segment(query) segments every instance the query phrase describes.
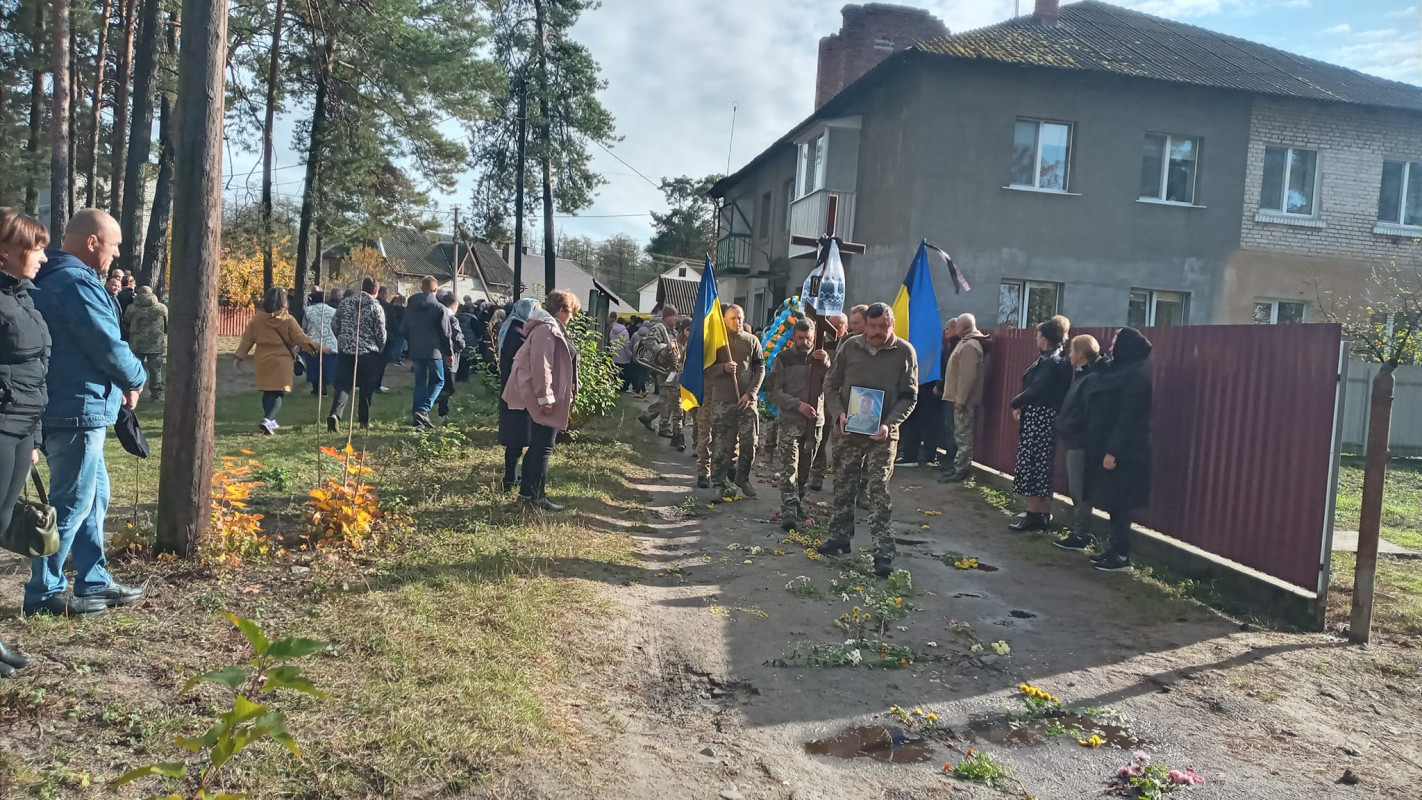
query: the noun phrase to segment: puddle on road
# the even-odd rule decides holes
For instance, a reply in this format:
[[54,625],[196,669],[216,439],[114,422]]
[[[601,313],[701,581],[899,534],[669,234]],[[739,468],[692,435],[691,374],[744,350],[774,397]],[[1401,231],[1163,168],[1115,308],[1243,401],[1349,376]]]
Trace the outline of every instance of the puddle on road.
[[[1137,749],[1150,743],[1145,739],[1137,736],[1124,726],[1099,722],[1085,715],[1068,715],[1024,722],[1014,727],[1000,719],[975,721],[968,726],[967,737],[978,743],[988,743],[1006,747],[1035,746],[1045,744],[1055,737],[1075,745],[1078,739],[1088,739],[1094,734],[1104,740],[1101,746],[1129,750]],[[1065,729],[1066,733],[1058,733],[1054,736],[1051,731]]]
[[807,742],[804,746],[806,752],[813,755],[826,755],[844,759],[865,758],[887,763],[919,763],[932,760],[932,748],[927,740],[907,737],[901,728],[894,726],[868,725],[851,728],[832,738]]

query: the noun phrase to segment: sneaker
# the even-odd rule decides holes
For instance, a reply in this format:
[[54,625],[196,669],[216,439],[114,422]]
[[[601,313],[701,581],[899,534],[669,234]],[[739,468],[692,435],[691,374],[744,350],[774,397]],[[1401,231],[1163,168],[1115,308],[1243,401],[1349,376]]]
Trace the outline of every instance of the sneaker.
[[269,419],[263,419],[258,426],[261,433],[268,436],[274,435],[275,429],[275,424]]
[[1050,518],[1048,514],[1029,512],[1008,525],[1009,529],[1018,532],[1025,532],[1042,530],[1046,530],[1049,526]]
[[709,477],[704,475],[703,475],[697,477],[696,484],[697,489],[709,489],[711,485]]
[[1128,557],[1117,554],[1111,554],[1106,558],[1095,563],[1095,569],[1099,571],[1108,572],[1128,572],[1133,569],[1131,561]]
[[336,433],[338,429],[339,418],[334,415],[327,416],[327,428],[329,433]]
[[1114,555],[1114,552],[1108,549],[1104,551],[1098,552],[1090,555],[1089,560],[1093,563],[1101,562]]
[[1093,540],[1089,537],[1074,533],[1053,542],[1054,545],[1062,549],[1084,551],[1091,545]]
[[417,428],[428,429],[433,429],[435,426],[426,412],[415,412],[412,414],[413,426]]
[[390,393],[390,389],[385,386],[380,386],[377,391],[382,394],[386,394]]

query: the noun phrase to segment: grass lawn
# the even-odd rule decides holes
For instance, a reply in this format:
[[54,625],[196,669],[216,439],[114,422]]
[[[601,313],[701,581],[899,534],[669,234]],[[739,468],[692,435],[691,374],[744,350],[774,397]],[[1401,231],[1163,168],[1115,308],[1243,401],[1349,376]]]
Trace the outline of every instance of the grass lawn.
[[[597,420],[556,451],[550,488],[570,512],[558,516],[524,513],[499,494],[503,450],[495,445],[492,391],[478,382],[461,385],[450,427],[420,435],[407,428],[409,372],[393,368],[387,381],[395,391],[375,399],[376,422],[367,439],[358,429],[355,445],[370,451],[374,485],[383,505],[409,515],[415,524],[381,548],[359,551],[287,552],[218,569],[132,556],[115,559],[118,579],[149,584],[150,599],[138,606],[90,619],[18,618],[19,586],[28,570],[21,558],[0,557],[0,636],[37,656],[22,678],[0,682],[0,797],[67,798],[109,796],[102,783],[135,766],[185,758],[172,737],[202,734],[231,695],[210,686],[181,694],[187,678],[249,658],[242,636],[216,612],[225,609],[263,624],[273,638],[298,634],[330,643],[302,667],[330,700],[283,694],[278,701],[305,756],[299,762],[275,745],[262,744],[236,757],[220,788],[260,798],[349,798],[440,795],[489,779],[515,754],[550,752],[571,732],[560,709],[568,702],[597,702],[579,678],[618,654],[597,640],[601,622],[611,614],[598,583],[625,583],[638,572],[629,531],[642,524],[642,495],[632,485],[649,476],[614,435],[623,418]],[[259,436],[260,402],[253,391],[218,398],[216,455],[258,460],[267,484],[256,491],[252,508],[265,515],[264,528],[287,533],[301,529],[301,504],[316,481],[317,408],[302,384],[286,403],[277,437]],[[139,409],[156,456],[137,471],[110,436],[111,530],[136,516],[141,530],[156,496],[162,410],[151,404]],[[119,794],[135,798],[178,787],[150,778]]]
[[[1378,560],[1377,599],[1374,612],[1374,632],[1387,638],[1422,639],[1422,558],[1383,556]],[[1422,552],[1422,459],[1394,458],[1389,465],[1382,510],[1382,537],[1388,541]],[[1364,469],[1363,457],[1345,455],[1341,465],[1336,503],[1335,526],[1338,530],[1356,530],[1359,522]],[[1353,553],[1334,553],[1332,557],[1332,581],[1329,600],[1331,621],[1346,621],[1350,605],[1356,559]]]

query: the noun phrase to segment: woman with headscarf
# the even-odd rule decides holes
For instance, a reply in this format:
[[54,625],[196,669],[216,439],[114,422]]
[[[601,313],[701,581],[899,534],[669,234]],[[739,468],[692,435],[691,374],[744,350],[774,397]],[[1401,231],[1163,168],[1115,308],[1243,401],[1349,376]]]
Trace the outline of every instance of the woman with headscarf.
[[1056,437],[1054,425],[1055,417],[1070,386],[1072,375],[1071,366],[1060,354],[1066,326],[1055,317],[1038,324],[1036,339],[1039,355],[1022,376],[1022,391],[1011,400],[1014,418],[1020,422],[1019,445],[1014,476],[1014,492],[1028,498],[1026,515],[1008,525],[1010,529],[1016,531],[1046,530],[1051,524],[1050,506]]
[[531,419],[525,409],[512,410],[502,396],[515,358],[525,341],[524,326],[532,313],[539,308],[539,300],[525,297],[517,302],[497,333],[500,387],[498,441],[505,449],[503,488],[505,494],[518,485],[518,473],[519,461],[529,444]]
[[502,396],[511,410],[526,410],[530,421],[528,452],[524,459],[519,489],[519,499],[528,506],[552,512],[562,511],[564,507],[550,500],[546,493],[546,479],[552,454],[558,433],[568,429],[578,388],[578,354],[568,337],[566,326],[580,309],[579,300],[570,292],[555,289],[547,295],[546,308],[533,311],[523,326],[525,341],[511,364]]
[[1073,501],[1071,529],[1069,535],[1055,542],[1055,546],[1071,550],[1086,550],[1092,543],[1091,526],[1093,508],[1087,496],[1086,409],[1086,391],[1100,357],[1099,342],[1090,334],[1082,334],[1073,338],[1068,349],[1068,357],[1074,371],[1071,386],[1055,418],[1055,427],[1065,453],[1069,495]]
[[1094,505],[1110,515],[1111,545],[1107,552],[1094,558],[1095,568],[1102,571],[1131,571],[1130,550],[1131,516],[1133,511],[1145,506],[1149,500],[1152,460],[1150,437],[1152,406],[1152,383],[1146,364],[1153,345],[1136,328],[1124,327],[1117,332],[1112,345],[1111,362],[1098,370],[1086,387],[1087,419],[1088,496]]

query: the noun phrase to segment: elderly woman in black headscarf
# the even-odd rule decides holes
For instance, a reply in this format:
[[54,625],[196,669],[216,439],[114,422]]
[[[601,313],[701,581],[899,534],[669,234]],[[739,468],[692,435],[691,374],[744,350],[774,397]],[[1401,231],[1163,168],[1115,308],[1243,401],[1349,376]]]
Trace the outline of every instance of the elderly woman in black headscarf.
[[1107,512],[1111,519],[1111,546],[1107,552],[1093,559],[1096,569],[1104,571],[1129,571],[1132,567],[1130,559],[1130,533],[1132,512],[1145,506],[1149,501],[1152,462],[1150,436],[1152,405],[1152,384],[1146,363],[1152,348],[1150,341],[1138,330],[1127,326],[1118,331],[1113,342],[1110,362],[1101,368],[1086,387],[1087,419],[1088,496],[1096,507]]

